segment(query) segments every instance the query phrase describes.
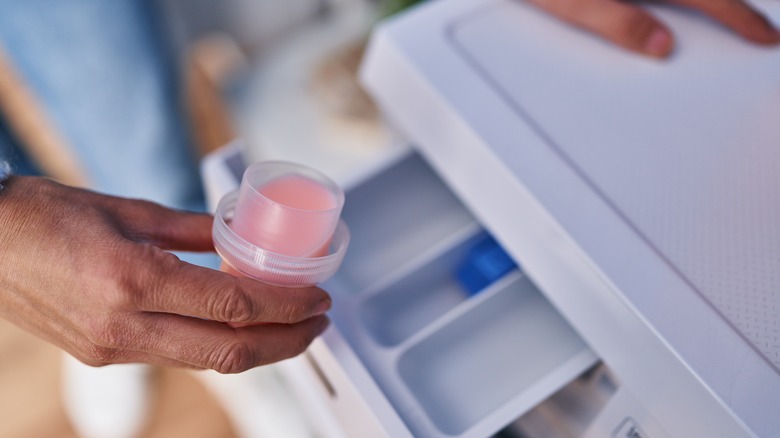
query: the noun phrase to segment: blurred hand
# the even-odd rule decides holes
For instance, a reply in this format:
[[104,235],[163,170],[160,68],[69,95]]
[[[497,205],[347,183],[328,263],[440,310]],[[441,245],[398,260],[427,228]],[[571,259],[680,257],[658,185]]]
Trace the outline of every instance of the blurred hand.
[[[0,193],[0,316],[61,347],[85,363],[96,366],[115,363],[141,362],[159,365],[213,369],[222,373],[235,373],[300,354],[329,322],[323,314],[330,308],[330,297],[319,288],[286,289],[187,264],[164,250],[208,251],[213,249],[211,235],[211,216],[172,211],[152,203],[111,197],[60,185],[42,178],[12,177]],[[267,323],[260,325],[232,328],[228,324]]]
[[[654,57],[663,58],[670,54],[674,45],[674,39],[670,30],[661,22],[652,15],[636,4],[617,0],[529,0],[534,4],[563,20],[596,34],[629,50]],[[780,32],[762,15],[742,0],[668,0],[668,2],[698,10],[731,29],[746,39],[759,44],[770,45],[780,43]]]

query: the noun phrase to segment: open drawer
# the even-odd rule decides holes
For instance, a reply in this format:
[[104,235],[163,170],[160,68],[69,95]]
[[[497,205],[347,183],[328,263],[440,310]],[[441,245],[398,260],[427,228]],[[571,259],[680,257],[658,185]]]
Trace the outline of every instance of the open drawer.
[[[491,435],[577,377],[598,359],[522,272],[514,271],[471,298],[455,280],[455,269],[465,258],[468,250],[487,235],[478,222],[417,154],[412,153],[391,162],[371,177],[348,189],[344,217],[352,232],[352,244],[340,273],[323,286],[333,295],[332,328],[308,354],[305,363],[323,384],[320,389],[346,431],[357,422],[364,423],[360,431],[348,434],[400,436],[399,420],[413,436],[481,437]],[[373,416],[375,429],[365,428],[366,416]]]
[[[332,326],[303,356],[282,364],[281,369],[310,414],[321,417],[317,429],[326,429],[325,435],[371,436],[482,437],[491,435],[559,390],[597,362],[595,355],[522,272],[515,270],[471,298],[455,279],[456,267],[464,260],[469,250],[487,235],[475,218],[415,152],[387,157],[368,175],[348,186],[343,217],[352,232],[351,246],[339,274],[322,286],[333,295]],[[235,148],[226,150],[214,161],[221,162],[223,174],[241,175]],[[220,187],[210,196],[226,191]]]

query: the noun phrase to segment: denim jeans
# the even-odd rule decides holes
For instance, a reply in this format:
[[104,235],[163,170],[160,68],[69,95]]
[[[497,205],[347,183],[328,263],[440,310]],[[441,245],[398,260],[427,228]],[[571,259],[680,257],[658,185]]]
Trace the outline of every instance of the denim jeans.
[[[0,44],[53,125],[71,148],[93,189],[114,195],[151,200],[173,208],[196,210],[204,210],[203,194],[195,156],[186,136],[176,81],[176,61],[165,52],[166,45],[153,2],[140,0],[0,0]],[[187,255],[182,258],[193,263],[215,266],[214,258]],[[15,167],[25,170],[25,162],[21,158]],[[24,157],[19,152],[4,155]]]
[[185,136],[175,81],[175,62],[165,52],[153,4],[137,0],[28,0],[24,1],[0,0],[0,41],[8,56],[52,123],[71,148],[94,189],[111,194],[149,199],[175,208],[196,208],[202,204],[201,186],[194,157]]

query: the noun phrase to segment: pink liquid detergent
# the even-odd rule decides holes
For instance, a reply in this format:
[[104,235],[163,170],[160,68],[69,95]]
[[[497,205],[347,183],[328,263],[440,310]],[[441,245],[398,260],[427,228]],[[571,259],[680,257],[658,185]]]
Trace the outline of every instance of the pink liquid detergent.
[[246,171],[239,190],[225,196],[218,207],[214,223],[214,245],[224,260],[221,270],[236,275],[245,275],[261,281],[282,286],[299,287],[316,284],[330,278],[340,266],[349,243],[349,231],[339,219],[344,202],[344,193],[335,182],[313,169],[292,163],[278,162],[261,162],[250,166]]
[[[286,176],[268,182],[255,190],[260,196],[248,194],[239,198],[232,225],[237,234],[256,245],[276,253],[290,256],[315,257],[326,255],[328,245],[338,220],[337,199],[329,190],[316,182],[302,176]],[[254,189],[245,186],[241,191]]]

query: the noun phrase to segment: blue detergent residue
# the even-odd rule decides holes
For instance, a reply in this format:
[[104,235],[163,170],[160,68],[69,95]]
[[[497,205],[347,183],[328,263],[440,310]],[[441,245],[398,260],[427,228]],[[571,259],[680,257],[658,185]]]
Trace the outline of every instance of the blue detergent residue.
[[471,296],[475,295],[518,267],[514,260],[509,256],[492,236],[488,236],[470,249],[464,262],[457,267],[456,276],[460,284],[467,292]]

